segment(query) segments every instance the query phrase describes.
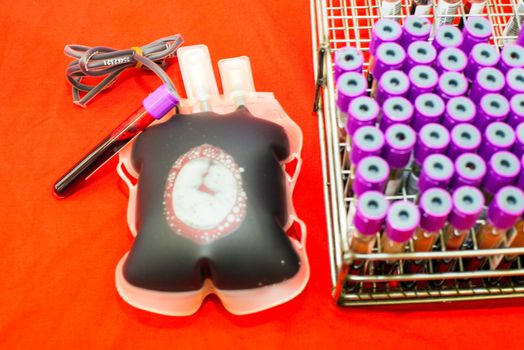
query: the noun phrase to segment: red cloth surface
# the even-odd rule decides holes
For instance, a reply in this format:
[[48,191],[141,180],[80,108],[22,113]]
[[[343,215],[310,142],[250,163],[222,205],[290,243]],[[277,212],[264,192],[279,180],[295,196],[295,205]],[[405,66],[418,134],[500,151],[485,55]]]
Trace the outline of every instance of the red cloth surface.
[[[339,308],[332,301],[329,270],[316,116],[311,114],[314,88],[312,60],[309,4],[305,1],[164,1],[24,1],[1,1],[0,20],[0,118],[0,233],[0,349],[129,348],[238,348],[336,348],[361,349],[367,347],[433,349],[523,348],[523,300],[391,307]],[[299,215],[305,219],[309,227],[308,249],[311,266],[311,279],[303,294],[283,305],[254,315],[239,317],[227,313],[216,298],[208,298],[194,316],[180,318],[160,316],[134,309],[121,300],[115,289],[114,272],[116,264],[133,243],[125,219],[127,199],[114,169],[114,161],[83,190],[64,200],[53,198],[50,187],[59,176],[135,108],[143,98],[160,83],[152,73],[126,72],[110,90],[97,98],[85,110],[73,105],[64,72],[68,59],[61,54],[65,44],[103,45],[121,48],[144,44],[160,37],[181,32],[189,44],[208,44],[213,60],[243,55],[250,56],[257,91],[273,91],[285,109],[301,126],[304,134],[304,166],[296,189],[295,204]],[[173,60],[168,71],[181,87],[177,63]]]

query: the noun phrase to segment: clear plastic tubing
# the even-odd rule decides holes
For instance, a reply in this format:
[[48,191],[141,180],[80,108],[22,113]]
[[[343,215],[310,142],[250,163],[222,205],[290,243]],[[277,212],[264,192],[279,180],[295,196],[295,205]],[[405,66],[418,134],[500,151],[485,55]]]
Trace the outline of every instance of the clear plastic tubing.
[[409,125],[403,124],[393,124],[385,131],[385,139],[386,145],[384,148],[382,156],[391,167],[389,180],[386,186],[386,195],[392,196],[397,193],[402,183],[402,175],[405,167],[409,164],[415,143],[416,139],[416,135],[413,129]]

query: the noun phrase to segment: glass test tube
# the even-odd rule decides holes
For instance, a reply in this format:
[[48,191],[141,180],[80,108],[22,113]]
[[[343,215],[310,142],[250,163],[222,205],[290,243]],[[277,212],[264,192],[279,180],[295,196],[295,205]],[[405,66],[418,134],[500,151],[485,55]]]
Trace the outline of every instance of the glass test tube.
[[516,94],[511,98],[510,103],[510,110],[506,121],[511,127],[515,128],[522,122],[524,122],[524,94]]
[[478,155],[474,153],[464,153],[457,157],[454,163],[455,173],[454,171],[454,176],[451,182],[451,188],[455,190],[460,187],[467,186],[479,188],[486,174],[487,170],[486,162]]
[[334,59],[334,77],[336,81],[344,73],[349,72],[353,72],[362,73],[363,63],[364,59],[362,53],[358,49],[354,47],[347,46],[342,48],[335,52]]
[[432,66],[436,60],[437,54],[436,50],[429,42],[425,41],[415,41],[410,44],[407,48],[407,57],[404,66],[404,71],[408,72],[414,67],[419,65],[428,66]]
[[499,151],[510,151],[512,148],[516,140],[515,132],[510,126],[505,123],[501,122],[494,122],[489,125],[484,132],[484,136],[482,144],[479,150],[479,155],[485,160],[489,160],[493,154]]
[[455,125],[462,123],[471,124],[476,116],[476,107],[474,103],[468,97],[464,96],[457,97],[451,98],[446,102],[446,108],[443,119],[443,124],[448,130],[452,130]]
[[480,103],[478,105],[477,114],[474,121],[475,126],[483,133],[487,126],[493,122],[504,122],[510,111],[508,100],[503,96],[499,94],[491,93],[487,93],[480,99]]
[[449,184],[450,183],[454,173],[454,166],[452,161],[446,156],[442,154],[434,154],[427,157],[424,161],[418,183],[419,194],[422,194],[430,188],[436,187],[440,188],[447,189]]
[[408,76],[410,83],[410,89],[408,94],[408,98],[413,101],[420,95],[426,93],[432,93],[437,85],[438,81],[438,75],[436,71],[430,66],[419,65],[415,66],[409,70]]
[[406,98],[402,97],[393,97],[385,100],[382,106],[382,111],[380,121],[380,128],[384,133],[391,125],[399,123],[406,124],[410,124],[412,120],[414,112],[413,106]]
[[453,23],[457,14],[458,9],[460,6],[461,0],[439,0],[435,12],[435,21],[437,26],[448,25]]
[[450,133],[451,141],[447,151],[447,156],[452,160],[454,160],[461,155],[468,152],[475,153],[481,146],[482,137],[480,132],[475,126],[471,124],[462,123],[454,126]]
[[521,165],[519,159],[511,153],[507,151],[499,151],[492,155],[487,164],[488,170],[486,175],[482,184],[482,189],[484,190],[486,198],[486,203],[488,204],[493,196],[503,187],[513,184],[521,170]]
[[496,67],[500,60],[500,55],[497,49],[493,46],[487,43],[480,43],[475,45],[469,54],[468,59],[468,63],[465,69],[464,73],[466,77],[470,82],[474,81],[476,76],[480,69],[487,67]]
[[391,168],[389,180],[386,186],[386,195],[391,196],[397,194],[402,184],[404,168],[407,166],[411,158],[411,156],[416,139],[416,134],[410,126],[405,124],[394,124],[387,128],[385,135],[385,139],[386,145],[383,151],[383,157],[390,166]]
[[353,191],[355,196],[360,196],[366,192],[373,191],[384,193],[385,187],[390,174],[390,169],[388,163],[383,159],[377,156],[368,156],[361,160],[356,167],[355,178],[353,185]]
[[505,85],[505,78],[503,74],[498,69],[491,67],[486,67],[479,70],[474,79],[470,90],[468,95],[474,102],[478,103],[482,97],[489,93],[501,93]]
[[515,140],[515,144],[513,145],[512,152],[519,158],[523,156],[524,154],[524,122],[522,122],[516,127],[515,132],[516,139]]
[[418,16],[408,16],[404,21],[402,29],[403,29],[401,40],[402,47],[408,47],[414,42],[420,41],[421,42],[426,42],[429,38],[431,31],[431,23],[427,18]]
[[468,18],[464,26],[463,31],[464,40],[461,49],[465,52],[470,52],[475,45],[479,43],[487,43],[492,35],[492,24],[487,18],[483,17],[474,16]]
[[448,48],[461,48],[463,41],[463,35],[461,31],[457,27],[453,25],[443,25],[437,28],[432,44],[436,49],[439,54],[443,49]]
[[456,72],[461,73],[465,70],[468,61],[466,56],[463,51],[457,48],[443,48],[438,55],[435,62],[435,68],[437,72],[441,75],[445,72]]
[[413,120],[411,125],[416,132],[420,131],[423,126],[427,124],[434,123],[440,123],[441,117],[443,116],[445,109],[445,104],[442,98],[436,94],[432,93],[426,93],[418,96],[415,100],[414,107],[415,111]]
[[513,68],[508,70],[506,74],[506,84],[504,88],[503,93],[506,98],[511,99],[515,95],[524,93],[524,68]]
[[[521,216],[517,223],[515,224],[514,229],[514,236],[511,242],[508,247],[511,248],[519,248],[524,247],[524,218]],[[500,262],[496,267],[499,270],[506,270],[510,268],[518,259],[519,255],[505,255]],[[490,279],[490,282],[496,282],[500,280],[500,278]]]
[[378,83],[381,79],[383,74],[392,70],[400,71],[402,69],[406,56],[404,49],[399,45],[399,44],[393,43],[384,43],[379,46],[376,52],[375,61],[372,73],[373,79],[371,95],[373,97],[377,94]]
[[507,71],[513,68],[519,68],[524,67],[524,49],[521,45],[515,44],[506,44],[502,49],[500,56],[500,60],[498,64],[498,68],[506,75]]
[[368,86],[371,87],[373,80],[373,74],[377,53],[377,49],[381,44],[390,42],[395,43],[400,43],[402,33],[402,29],[399,23],[390,19],[381,19],[375,23],[372,29],[372,34],[369,49],[370,55],[368,69]]
[[398,96],[403,97],[407,96],[409,89],[409,79],[405,73],[399,70],[391,70],[384,73],[381,77],[378,84],[378,89],[376,94],[376,98],[379,104],[383,104],[384,101],[389,98]]
[[466,95],[468,88],[468,83],[466,78],[463,73],[453,72],[444,72],[440,77],[436,89],[436,91],[446,102],[452,98]]

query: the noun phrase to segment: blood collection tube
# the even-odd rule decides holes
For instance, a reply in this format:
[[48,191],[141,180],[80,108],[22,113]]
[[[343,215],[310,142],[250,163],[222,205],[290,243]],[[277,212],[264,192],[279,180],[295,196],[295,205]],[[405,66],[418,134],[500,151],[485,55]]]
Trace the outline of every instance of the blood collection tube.
[[360,96],[364,96],[366,94],[367,86],[365,79],[362,74],[355,72],[348,72],[340,75],[337,81],[337,105],[342,115],[346,117],[349,104],[352,100]]
[[429,15],[430,11],[432,7],[432,1],[430,0],[413,0],[411,5],[410,14],[417,16],[424,16]]
[[481,15],[483,12],[486,2],[486,0],[466,0],[464,6],[464,13],[470,16],[477,15]]
[[[514,227],[514,236],[509,244],[508,248],[519,248],[524,247],[524,218],[521,216],[517,222]],[[499,270],[506,270],[516,263],[520,255],[505,255],[497,266],[496,268]],[[492,283],[497,282],[502,278],[495,278],[488,280]]]
[[356,167],[355,178],[353,184],[354,195],[359,196],[368,191],[376,191],[384,193],[385,187],[390,174],[390,169],[388,163],[383,159],[377,156],[368,156],[361,160]]
[[468,97],[460,96],[449,99],[446,105],[446,108],[443,119],[443,125],[449,130],[453,129],[454,126],[461,123],[466,123],[471,124],[476,116],[476,107],[474,103]]
[[487,171],[487,167],[485,161],[478,155],[474,153],[465,153],[456,158],[454,165],[455,171],[454,176],[451,182],[451,188],[454,190],[463,186],[470,186],[478,188],[482,183]]
[[394,43],[384,43],[378,47],[376,52],[375,61],[372,72],[373,76],[373,80],[371,96],[375,96],[378,83],[381,79],[382,75],[389,71],[394,70],[400,71],[404,63],[406,56],[404,49],[398,44]]
[[142,106],[133,113],[119,125],[102,141],[81,160],[75,165],[61,178],[54,184],[54,193],[59,197],[66,197],[75,191],[82,182],[86,180],[103,165],[114,156],[126,145],[148,126],[154,121],[162,118],[178,104],[179,98],[175,91],[163,84],[142,101]]
[[441,97],[433,93],[427,93],[418,96],[415,100],[414,107],[415,110],[413,119],[411,125],[416,132],[420,131],[423,126],[430,123],[440,123],[441,117],[443,116],[445,109],[445,103]]
[[482,137],[480,132],[475,126],[471,124],[462,123],[454,126],[451,131],[450,134],[451,141],[447,151],[447,155],[450,159],[455,160],[459,156],[464,153],[475,153],[481,146]]
[[[510,42],[513,38],[518,36],[517,41],[521,46],[524,46],[524,32],[521,28],[523,27],[524,15],[524,0],[518,0],[516,11],[514,11],[513,15],[507,24],[503,34],[504,37],[507,37],[506,42]],[[520,29],[520,35],[518,34]]]
[[515,128],[522,122],[524,122],[524,94],[516,94],[511,98],[510,103],[510,110],[506,121],[511,127]]
[[524,122],[521,122],[515,129],[515,137],[516,135],[515,143],[513,146],[512,151],[516,156],[520,158],[524,153]]
[[377,233],[381,232],[382,228],[389,206],[389,202],[382,193],[375,191],[368,191],[360,196],[357,201],[356,210],[353,219],[354,230],[350,231],[349,237],[350,241],[350,248],[352,252],[364,254],[371,253],[375,245]]
[[364,158],[368,156],[380,156],[382,149],[384,145],[384,136],[382,132],[377,127],[373,126],[363,126],[356,131],[352,139],[352,144],[350,152],[350,157],[351,163],[355,166]]
[[358,49],[354,47],[347,46],[335,52],[334,59],[334,77],[336,81],[344,73],[349,72],[353,72],[362,73],[363,62],[364,60],[362,53]]
[[468,83],[466,78],[462,73],[454,72],[444,72],[440,77],[437,86],[436,91],[446,102],[451,99],[457,97],[466,95],[468,88]]
[[378,85],[378,90],[376,96],[376,98],[379,104],[383,104],[384,101],[389,98],[398,96],[403,97],[407,96],[410,87],[409,80],[408,76],[403,72],[399,70],[391,70],[384,73],[380,78]]
[[524,93],[524,68],[513,68],[508,70],[506,74],[506,84],[504,88],[503,93],[506,98],[511,99],[515,95]]
[[408,72],[414,67],[419,65],[428,66],[432,66],[435,61],[437,56],[437,52],[435,48],[427,41],[415,41],[410,44],[407,48],[407,57],[404,66],[404,71]]
[[461,2],[460,0],[440,0],[437,4],[435,11],[435,21],[438,27],[439,26],[452,24],[457,16],[457,11],[460,6]]
[[410,90],[408,94],[408,98],[413,101],[420,95],[425,93],[429,93],[433,92],[438,82],[438,76],[437,72],[433,68],[429,66],[419,65],[420,66],[415,66],[409,70],[408,76],[410,83]]
[[[377,50],[380,45],[384,43],[400,43],[402,33],[402,29],[399,23],[390,19],[381,19],[373,25],[371,39],[369,49],[370,55],[368,68],[368,72],[373,73],[377,54]],[[372,74],[368,74],[369,85],[370,87],[373,80]]]
[[500,59],[500,55],[497,49],[493,46],[487,43],[480,43],[475,45],[469,54],[468,59],[468,63],[465,69],[464,73],[466,77],[470,82],[474,81],[476,76],[480,69],[487,67],[496,67]]
[[[524,193],[518,188],[514,186],[506,186],[498,190],[493,200],[488,207],[486,223],[480,227],[476,234],[478,249],[493,249],[499,247],[506,235],[507,231],[513,227],[518,219],[522,214],[524,210]],[[466,269],[470,271],[482,269],[487,261],[485,257],[471,258],[467,263]]]
[[500,94],[488,93],[481,98],[478,107],[476,116],[474,122],[475,126],[482,132],[484,131],[487,126],[493,122],[501,122],[505,121],[510,109],[508,100]]
[[442,74],[445,72],[455,72],[462,73],[465,69],[467,65],[468,61],[467,57],[463,51],[457,48],[453,48],[449,47],[444,49],[440,51],[435,62],[435,68],[438,73]]
[[500,56],[500,60],[498,64],[498,68],[506,75],[507,71],[513,68],[520,68],[524,67],[524,47],[517,44],[506,44],[502,49]]
[[436,49],[439,54],[443,49],[448,48],[461,48],[463,41],[463,35],[461,31],[455,26],[451,25],[443,25],[437,28],[432,44]]
[[483,17],[474,16],[468,18],[464,26],[463,30],[464,40],[461,49],[465,52],[469,53],[476,44],[481,43],[487,43],[492,35],[492,24],[488,19]]
[[380,128],[384,133],[391,125],[399,123],[404,124],[410,124],[413,117],[414,111],[413,105],[404,97],[393,97],[385,100],[382,106],[382,111],[380,121]]
[[499,151],[491,156],[490,160],[487,162],[488,170],[481,186],[485,193],[486,197],[488,203],[492,197],[503,187],[513,184],[517,178],[521,170],[521,163],[515,155],[507,151]]
[[454,166],[452,161],[446,156],[442,154],[434,154],[427,157],[424,161],[418,183],[418,189],[420,194],[433,187],[437,187],[447,189],[454,173]]
[[429,38],[431,31],[431,23],[427,18],[418,16],[408,16],[404,21],[403,26],[403,30],[401,39],[401,43],[403,47],[408,47],[414,42],[420,41],[421,42],[426,42]]
[[[390,205],[386,218],[386,223],[385,234],[382,235],[381,242],[382,252],[391,254],[404,252],[407,242],[410,240],[419,224],[420,218],[420,214],[417,207],[411,202],[402,200],[404,201],[397,201]],[[386,275],[393,274],[398,263],[398,261],[385,261],[382,265],[381,272]]]
[[510,151],[515,143],[516,138],[514,130],[510,126],[505,123],[501,122],[494,122],[489,125],[484,132],[484,136],[482,144],[479,150],[479,155],[485,160],[489,160],[494,153],[501,151]]
[[503,74],[497,69],[492,67],[487,67],[479,70],[474,79],[472,85],[471,89],[469,92],[469,96],[474,102],[478,103],[483,96],[489,93],[501,93],[505,85],[505,78]]
[[383,157],[390,166],[390,175],[389,180],[386,186],[386,195],[391,196],[396,194],[400,188],[402,184],[404,168],[407,166],[411,158],[411,156],[416,139],[416,134],[410,126],[405,124],[395,124],[388,127],[385,133],[385,142],[386,144],[383,150]]
[[375,100],[367,96],[361,96],[354,99],[349,103],[348,110],[348,117],[346,127],[347,134],[352,138],[357,129],[363,126],[371,126],[375,125],[380,111],[380,108]]
[[397,21],[400,20],[401,12],[401,0],[381,0],[381,13],[384,18],[391,18]]

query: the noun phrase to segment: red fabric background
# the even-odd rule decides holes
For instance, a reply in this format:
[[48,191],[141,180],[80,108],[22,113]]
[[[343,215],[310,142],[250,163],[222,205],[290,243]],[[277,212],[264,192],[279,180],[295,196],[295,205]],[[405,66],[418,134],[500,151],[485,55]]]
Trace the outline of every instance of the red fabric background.
[[[388,348],[522,348],[524,303],[520,300],[405,307],[341,309],[334,305],[331,296],[316,116],[312,115],[313,83],[309,5],[307,1],[246,1],[232,0],[164,1],[4,1],[0,1],[0,118],[0,233],[0,348],[160,348],[192,349],[197,348],[311,348],[316,344],[324,349],[377,347]],[[114,267],[133,242],[125,222],[127,198],[120,188],[116,172],[111,167],[98,176],[89,187],[65,200],[57,200],[51,194],[51,185],[66,169],[132,110],[160,82],[151,74],[126,73],[112,89],[95,100],[85,110],[72,105],[69,88],[63,76],[68,59],[61,54],[65,44],[105,45],[121,48],[144,44],[157,38],[178,32],[184,34],[187,44],[208,44],[213,60],[245,54],[251,58],[256,86],[259,91],[273,91],[286,110],[302,127],[304,134],[304,167],[298,183],[295,201],[298,213],[306,219],[309,229],[308,250],[311,263],[311,280],[304,292],[290,303],[253,315],[238,318],[227,313],[216,298],[207,299],[198,313],[191,317],[173,318],[151,314],[134,309],[120,299],[114,287]],[[180,82],[177,64],[173,61],[168,72]]]

